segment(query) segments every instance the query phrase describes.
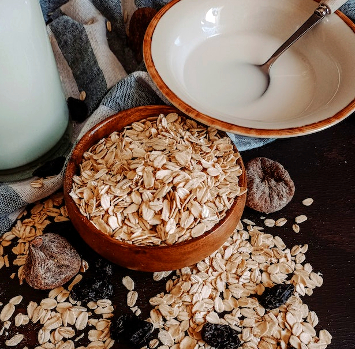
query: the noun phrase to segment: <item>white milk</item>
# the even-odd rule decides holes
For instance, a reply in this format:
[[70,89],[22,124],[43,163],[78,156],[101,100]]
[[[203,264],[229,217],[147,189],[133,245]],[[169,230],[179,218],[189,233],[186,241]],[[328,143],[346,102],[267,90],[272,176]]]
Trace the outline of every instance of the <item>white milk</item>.
[[[287,118],[291,109],[293,115],[299,115],[307,109],[312,101],[315,87],[314,71],[307,61],[292,48],[287,51],[276,61],[271,69],[271,80],[268,88],[264,94],[267,83],[266,76],[254,65],[264,63],[281,43],[269,36],[243,33],[239,35],[233,33],[213,36],[205,40],[194,49],[186,59],[183,75],[183,83],[193,106],[200,111],[229,122],[243,125],[243,120],[267,121],[275,119],[278,114],[283,120]],[[240,119],[236,119],[235,115],[238,115]]]
[[56,65],[38,0],[0,0],[0,171],[24,165],[39,158],[46,153],[61,139],[68,125],[68,111]]
[[230,50],[226,49],[224,54],[229,54],[227,58],[222,56],[220,48],[221,41],[221,37],[214,37],[207,40],[190,54],[186,61],[184,73],[186,88],[195,99],[209,105],[214,106],[220,105],[237,107],[246,105],[251,103],[257,99],[263,94],[267,87],[267,79],[263,72],[254,65],[248,63],[234,54],[230,54]]

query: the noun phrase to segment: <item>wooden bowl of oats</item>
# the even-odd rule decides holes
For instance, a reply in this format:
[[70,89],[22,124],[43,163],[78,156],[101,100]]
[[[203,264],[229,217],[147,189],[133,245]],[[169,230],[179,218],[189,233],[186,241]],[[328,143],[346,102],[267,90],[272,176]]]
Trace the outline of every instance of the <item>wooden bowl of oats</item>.
[[64,196],[70,219],[85,242],[100,255],[117,264],[130,269],[145,271],[164,271],[178,269],[198,262],[220,248],[234,230],[243,212],[246,199],[246,179],[243,162],[237,149],[225,133],[201,124],[187,117],[174,107],[166,106],[145,106],[123,111],[101,122],[85,134],[75,147],[67,166],[64,181]]

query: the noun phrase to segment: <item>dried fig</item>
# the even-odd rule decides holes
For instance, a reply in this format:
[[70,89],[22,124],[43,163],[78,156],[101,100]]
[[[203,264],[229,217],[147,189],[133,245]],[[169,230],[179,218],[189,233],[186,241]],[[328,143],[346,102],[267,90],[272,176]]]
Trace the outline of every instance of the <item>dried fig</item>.
[[271,213],[279,210],[286,206],[291,200],[295,191],[294,183],[286,169],[279,163],[264,157],[259,157],[251,160],[246,164],[247,185],[248,191],[246,205],[254,210],[265,213]]
[[137,9],[133,14],[130,21],[129,28],[129,33],[128,37],[129,41],[129,45],[135,55],[137,62],[141,62],[143,60],[143,56],[142,49],[144,37],[146,30],[151,20],[158,11],[154,9],[149,7],[143,7]]
[[32,287],[36,289],[52,289],[62,285],[68,281],[79,272],[81,264],[81,258],[75,249],[71,246],[67,240],[59,235],[51,233],[48,233],[37,237],[30,243],[28,255],[24,267],[24,273],[27,283]]

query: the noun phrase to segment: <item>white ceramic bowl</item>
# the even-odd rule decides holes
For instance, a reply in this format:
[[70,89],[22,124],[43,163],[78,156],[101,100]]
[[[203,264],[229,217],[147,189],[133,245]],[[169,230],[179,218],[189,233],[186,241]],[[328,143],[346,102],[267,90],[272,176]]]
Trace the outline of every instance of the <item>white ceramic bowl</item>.
[[237,68],[240,62],[260,64],[267,60],[282,43],[312,14],[318,3],[308,0],[174,0],[158,12],[148,27],[144,41],[144,58],[149,73],[160,90],[174,105],[188,115],[204,123],[229,132],[258,137],[285,137],[303,135],[321,130],[342,120],[355,110],[355,71],[354,67],[355,51],[355,26],[347,17],[338,11],[328,16],[284,53],[271,67],[271,83],[264,95],[257,99],[259,85],[247,74],[243,76],[238,75]]

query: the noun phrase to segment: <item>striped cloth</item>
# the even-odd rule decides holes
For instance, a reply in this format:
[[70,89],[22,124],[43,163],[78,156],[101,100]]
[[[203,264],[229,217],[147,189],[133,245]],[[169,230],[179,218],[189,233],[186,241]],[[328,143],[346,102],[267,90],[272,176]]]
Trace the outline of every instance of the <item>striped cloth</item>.
[[[137,9],[144,7],[150,7],[158,10],[170,0],[40,0],[44,19],[48,23],[47,28],[61,78],[66,98],[72,97],[78,99],[81,91],[85,91],[87,96],[85,100],[90,116],[84,123],[74,123],[72,145],[88,130],[97,123],[121,110],[143,105],[160,104],[168,104],[168,102],[155,86],[147,73],[143,63],[136,60],[134,53],[127,44],[127,36],[130,20]],[[62,187],[64,167],[62,172],[58,175],[45,180],[42,188],[32,188],[30,184],[34,178],[18,182],[0,183],[0,234],[8,230],[25,207],[29,204],[46,197]],[[240,151],[262,146],[274,139],[257,139],[229,134]],[[343,6],[343,10],[350,18],[354,19],[355,9],[355,0],[350,0],[347,4]],[[111,23],[111,30],[107,31],[107,21]]]

